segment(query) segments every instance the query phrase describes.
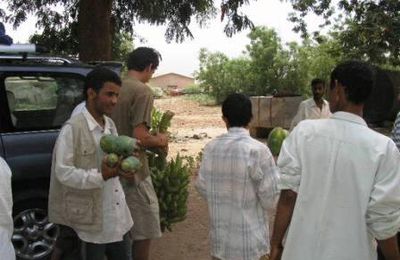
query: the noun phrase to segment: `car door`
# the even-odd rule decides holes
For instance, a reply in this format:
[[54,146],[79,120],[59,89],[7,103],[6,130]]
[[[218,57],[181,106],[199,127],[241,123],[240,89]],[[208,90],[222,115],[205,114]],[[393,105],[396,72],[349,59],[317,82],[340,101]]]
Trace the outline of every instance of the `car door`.
[[47,221],[47,201],[52,155],[52,151],[61,126],[68,119],[73,108],[83,100],[83,91],[84,77],[91,68],[79,69],[63,69],[52,67],[27,67],[23,69],[18,67],[13,67],[0,72],[0,94],[2,107],[0,141],[0,152],[12,170],[12,184],[14,207],[13,206],[14,227],[13,242],[18,259],[43,259],[51,253],[58,231],[57,226]]

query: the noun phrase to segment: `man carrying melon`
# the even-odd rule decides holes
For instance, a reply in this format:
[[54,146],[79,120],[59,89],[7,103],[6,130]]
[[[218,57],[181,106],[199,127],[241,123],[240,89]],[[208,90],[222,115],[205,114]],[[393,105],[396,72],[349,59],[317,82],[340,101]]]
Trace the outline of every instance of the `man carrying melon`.
[[168,138],[167,134],[158,133],[153,135],[149,130],[151,127],[151,114],[153,107],[154,99],[152,91],[146,84],[150,79],[157,68],[161,57],[158,51],[151,48],[143,47],[139,47],[130,53],[127,60],[127,66],[128,70],[126,78],[123,80],[118,102],[116,107],[112,114],[112,117],[117,127],[119,134],[133,137],[139,140],[143,149],[139,151],[139,158],[143,166],[136,174],[137,177],[134,182],[124,186],[127,201],[134,223],[131,233],[133,240],[133,258],[136,260],[149,260],[151,240],[157,238],[161,237],[158,200],[152,183],[148,161],[145,149],[154,148],[160,148],[167,151],[168,147]]
[[314,260],[377,260],[376,243],[380,246],[386,260],[400,260],[396,236],[400,226],[400,153],[391,139],[369,128],[362,117],[364,104],[373,89],[374,79],[371,67],[364,62],[356,61],[348,61],[338,65],[331,73],[330,90],[330,107],[333,114],[329,119],[305,120],[299,123],[284,141],[277,162],[280,172],[279,188],[281,192],[278,204],[271,244],[271,260],[296,260],[301,259]]
[[305,100],[300,103],[297,112],[295,116],[292,120],[290,130],[291,130],[301,121],[307,119],[313,119],[330,118],[331,114],[328,101],[323,98],[326,88],[325,87],[325,81],[321,79],[316,78],[311,81],[311,88],[313,97]]
[[100,147],[100,140],[105,134],[117,135],[117,130],[112,120],[108,116],[115,107],[120,89],[121,81],[118,75],[109,69],[98,67],[91,71],[87,76],[85,80],[86,105],[80,113],[70,118],[61,129],[53,153],[49,198],[49,221],[60,225],[60,235],[51,259],[68,259],[103,260],[106,255],[108,260],[130,260],[130,248],[129,231],[133,224],[132,219],[119,178],[119,167],[110,167],[107,163]]

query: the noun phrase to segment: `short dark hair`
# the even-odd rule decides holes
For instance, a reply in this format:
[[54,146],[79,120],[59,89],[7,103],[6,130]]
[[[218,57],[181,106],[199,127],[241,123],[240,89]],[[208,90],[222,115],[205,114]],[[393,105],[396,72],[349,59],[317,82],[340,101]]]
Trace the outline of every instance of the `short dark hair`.
[[84,95],[86,100],[87,98],[87,91],[90,87],[91,88],[97,93],[100,91],[104,84],[104,83],[109,82],[115,83],[116,85],[121,86],[121,80],[119,76],[113,71],[107,68],[103,67],[97,67],[88,73],[85,79],[84,88]]
[[313,87],[319,84],[321,84],[325,86],[325,81],[322,79],[318,78],[314,78],[311,82],[311,86]]
[[147,67],[152,64],[152,69],[157,69],[159,62],[162,58],[161,59],[161,54],[156,50],[152,48],[146,47],[139,47],[134,50],[128,55],[127,62],[127,66],[128,70],[143,71]]
[[331,89],[334,88],[334,81],[337,80],[341,85],[345,87],[345,93],[348,100],[354,104],[362,104],[366,101],[370,94],[374,85],[374,71],[371,66],[364,62],[354,60],[350,60],[337,65],[335,69],[331,72]]
[[234,93],[227,96],[222,105],[222,112],[223,116],[227,119],[230,127],[246,127],[250,122],[252,118],[252,105],[250,100],[247,96],[238,93]]

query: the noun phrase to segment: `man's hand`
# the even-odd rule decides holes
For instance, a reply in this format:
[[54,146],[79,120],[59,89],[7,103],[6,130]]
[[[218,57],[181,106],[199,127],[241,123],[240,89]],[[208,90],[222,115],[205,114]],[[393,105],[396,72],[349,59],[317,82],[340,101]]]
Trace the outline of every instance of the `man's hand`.
[[108,180],[109,179],[118,176],[118,170],[120,166],[121,160],[119,160],[117,164],[113,167],[110,167],[107,165],[106,158],[105,156],[102,161],[101,170],[102,176],[104,181]]
[[125,179],[126,180],[130,183],[132,183],[132,184],[137,182],[137,178],[138,178],[136,174],[136,172],[126,172],[120,169],[119,171],[119,175],[120,177]]
[[279,246],[272,246],[271,249],[270,257],[269,260],[281,260],[283,249],[283,247]]
[[169,138],[167,133],[159,133],[156,135],[159,139],[159,146],[162,147],[168,147],[168,140]]

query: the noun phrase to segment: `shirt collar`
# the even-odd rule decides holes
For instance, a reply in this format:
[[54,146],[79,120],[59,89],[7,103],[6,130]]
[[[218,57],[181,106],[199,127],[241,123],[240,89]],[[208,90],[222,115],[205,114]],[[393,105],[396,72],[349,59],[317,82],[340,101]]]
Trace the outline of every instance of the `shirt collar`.
[[105,116],[103,116],[105,124],[104,129],[100,125],[89,112],[85,106],[82,112],[88,123],[89,129],[91,131],[92,131],[97,128],[102,131],[106,129],[110,129],[110,126],[108,121]]
[[334,113],[331,118],[334,119],[342,120],[358,124],[365,126],[367,126],[367,124],[364,119],[359,116],[352,113],[344,112],[345,111],[340,111]]
[[[311,99],[311,106],[317,107],[317,105],[314,99],[312,97]],[[329,105],[328,104],[328,102],[324,99],[322,99],[323,101],[322,105],[325,106]]]
[[234,134],[245,134],[249,135],[249,130],[243,127],[230,127],[228,130],[229,133]]

